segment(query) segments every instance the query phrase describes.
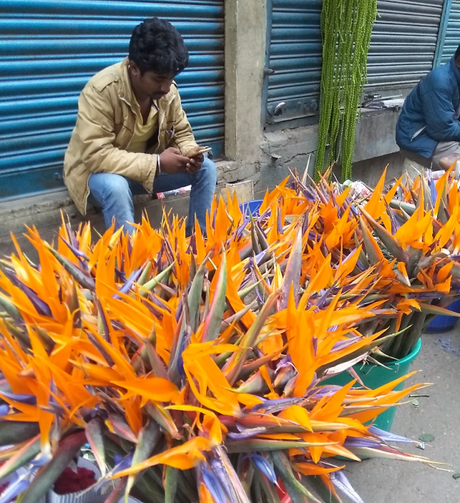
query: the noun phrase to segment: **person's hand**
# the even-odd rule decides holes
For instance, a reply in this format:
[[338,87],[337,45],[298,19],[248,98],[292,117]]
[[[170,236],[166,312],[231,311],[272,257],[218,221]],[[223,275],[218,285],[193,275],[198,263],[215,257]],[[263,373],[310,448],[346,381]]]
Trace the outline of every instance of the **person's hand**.
[[171,147],[160,154],[160,166],[161,172],[173,174],[182,172],[186,171],[188,165],[190,164],[191,160],[187,157],[182,156],[181,152],[177,148]]
[[186,157],[189,158],[189,162],[187,164],[185,169],[187,173],[192,174],[196,172],[200,169],[203,162],[204,161],[204,157],[202,153],[200,154],[201,147],[196,146],[187,152]]

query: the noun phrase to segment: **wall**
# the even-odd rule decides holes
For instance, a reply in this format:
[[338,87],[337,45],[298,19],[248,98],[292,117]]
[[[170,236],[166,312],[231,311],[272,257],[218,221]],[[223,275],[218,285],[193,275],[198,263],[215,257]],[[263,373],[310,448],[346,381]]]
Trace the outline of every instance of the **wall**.
[[[217,161],[219,187],[244,180],[253,180],[256,197],[264,193],[267,188],[271,189],[289,175],[289,168],[296,168],[302,173],[310,158],[310,169],[314,164],[314,154],[317,142],[317,126],[313,125],[273,132],[264,131],[262,125],[262,94],[266,53],[267,13],[265,0],[225,0],[226,32],[225,45],[226,71],[225,159]],[[388,162],[396,174],[402,170],[402,164],[393,136],[397,112],[385,110],[364,112],[357,129],[357,139],[355,177],[363,180],[372,185]],[[24,223],[40,225],[59,221],[61,208],[66,210],[76,224],[83,220],[70,201],[67,191],[63,191],[26,198],[17,202],[18,207],[12,207],[10,203],[0,204],[0,248],[3,236],[8,236],[10,231],[22,232]],[[188,199],[184,198],[176,202],[173,211],[185,215],[188,210]],[[144,202],[137,205],[138,210],[152,206],[152,214],[162,216],[157,204],[149,205]]]
[[[386,165],[389,165],[389,175],[398,176],[402,173],[403,161],[399,153],[399,149],[395,142],[394,135],[396,123],[399,113],[395,108],[386,110],[364,110],[357,125],[356,132],[353,172],[353,178],[362,180],[369,185],[375,184]],[[309,165],[309,173],[313,174],[318,133],[318,125],[312,125],[274,132],[265,132],[261,146],[261,159],[258,173],[253,177],[256,196],[260,196],[267,188],[271,189],[289,175],[289,168],[297,169],[301,174]]]
[[[226,121],[225,154],[232,162],[219,162],[219,184],[248,179],[253,179],[256,196],[260,196],[267,188],[271,189],[289,175],[289,167],[303,172],[308,163],[311,170],[314,164],[314,154],[316,149],[318,129],[317,124],[272,132],[264,131],[262,125],[262,93],[265,61],[267,20],[266,2],[262,0],[226,0]],[[379,177],[386,164],[390,164],[391,171],[396,177],[402,170],[402,162],[393,136],[398,115],[398,109],[383,110],[364,110],[356,130],[354,177],[370,184]]]

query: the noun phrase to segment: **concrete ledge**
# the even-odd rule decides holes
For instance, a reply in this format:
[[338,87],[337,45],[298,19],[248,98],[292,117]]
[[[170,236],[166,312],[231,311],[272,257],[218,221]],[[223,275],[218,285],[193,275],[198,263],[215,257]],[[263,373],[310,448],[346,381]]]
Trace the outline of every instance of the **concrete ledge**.
[[[87,216],[82,216],[76,208],[69,195],[67,189],[63,188],[62,190],[6,201],[0,202],[0,255],[9,255],[14,249],[10,233],[14,233],[21,245],[30,251],[29,243],[23,235],[26,231],[26,227],[36,227],[44,239],[50,242],[56,238],[58,229],[62,222],[61,211],[63,211],[69,216],[72,227],[76,228],[80,223],[89,221],[96,232],[101,233],[106,229],[101,212],[89,206]],[[189,206],[189,195],[171,196],[161,200],[153,200],[147,195],[135,196],[135,220],[139,222],[145,210],[153,227],[160,227],[164,209],[182,217],[187,217]],[[227,186],[246,179],[256,172],[256,165],[238,163],[231,161],[217,161],[218,184],[217,193],[224,193]]]
[[[65,211],[73,221],[78,222],[97,219],[100,214],[90,207],[86,218],[79,213],[69,195],[66,188],[59,190],[12,200],[0,202],[0,236],[9,235],[10,231],[14,232],[26,225],[37,225],[54,223],[59,223],[61,210]],[[219,190],[227,184],[238,182],[254,174],[255,166],[243,166],[239,163],[231,161],[217,161],[218,185]],[[156,209],[161,207],[161,201],[153,200],[147,195],[135,196],[136,211],[141,213],[144,208],[153,213],[157,213]],[[167,207],[171,206],[173,210],[185,216],[188,210],[188,196],[173,196],[164,200]],[[184,204],[184,211],[181,211]]]

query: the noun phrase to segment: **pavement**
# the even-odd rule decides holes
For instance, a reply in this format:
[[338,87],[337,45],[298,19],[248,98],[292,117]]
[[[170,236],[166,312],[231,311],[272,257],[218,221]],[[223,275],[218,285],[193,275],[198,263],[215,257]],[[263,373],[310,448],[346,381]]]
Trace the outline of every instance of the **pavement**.
[[[422,338],[422,350],[412,364],[411,370],[419,370],[417,374],[407,382],[411,383],[420,382],[433,384],[419,393],[427,396],[409,398],[407,403],[398,407],[393,425],[392,432],[406,436],[417,441],[422,434],[434,435],[434,441],[425,444],[425,450],[409,445],[404,446],[406,452],[426,456],[432,461],[445,464],[431,466],[413,462],[377,459],[346,463],[345,473],[364,503],[386,503],[394,501],[408,503],[460,503],[460,480],[453,477],[454,473],[460,472],[460,389],[458,372],[460,368],[460,322],[457,327],[447,332],[436,334],[424,334]],[[30,244],[23,235],[24,225],[36,225],[43,239],[49,242],[55,240],[60,217],[58,208],[63,207],[69,213],[73,227],[82,221],[60,194],[50,196],[49,211],[43,209],[43,201],[36,207],[43,210],[34,210],[33,200],[29,200],[27,213],[10,205],[5,208],[0,203],[0,230],[9,227],[13,229],[22,249],[34,260],[34,252]],[[188,212],[188,197],[177,196],[166,200],[166,207],[183,216]],[[162,202],[150,201],[146,208],[152,225],[159,226],[162,214]],[[0,232],[0,256],[8,255],[15,249],[7,232]],[[95,228],[101,232],[104,227],[101,213],[90,212],[89,218]],[[445,350],[437,343],[440,339],[444,341]]]
[[[408,380],[408,384],[420,382],[433,384],[418,393],[428,397],[409,398],[409,403],[398,406],[392,429],[393,433],[403,435],[415,440],[424,434],[431,434],[435,439],[431,442],[425,442],[425,450],[409,445],[403,446],[406,452],[427,457],[432,461],[446,464],[429,466],[413,462],[376,459],[347,463],[345,473],[356,491],[365,503],[386,503],[394,501],[408,503],[431,503],[460,502],[460,478],[456,479],[452,476],[460,471],[460,388],[459,383],[460,355],[460,324],[445,333],[423,335],[421,352],[412,364],[411,369],[420,372]],[[442,349],[439,344],[439,340],[444,342],[448,349]]]

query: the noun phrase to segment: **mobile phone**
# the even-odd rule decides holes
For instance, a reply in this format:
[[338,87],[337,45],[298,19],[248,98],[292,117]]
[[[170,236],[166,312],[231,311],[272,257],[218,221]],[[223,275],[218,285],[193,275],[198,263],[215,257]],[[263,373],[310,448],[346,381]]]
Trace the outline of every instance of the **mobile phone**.
[[213,149],[210,147],[202,147],[204,148],[200,148],[200,150],[192,156],[192,158],[195,157],[199,156],[204,153],[207,152],[211,151]]

